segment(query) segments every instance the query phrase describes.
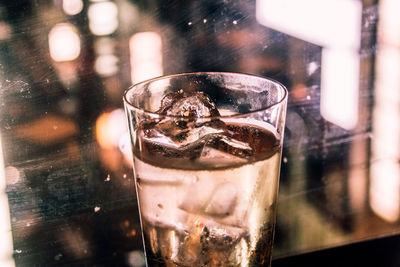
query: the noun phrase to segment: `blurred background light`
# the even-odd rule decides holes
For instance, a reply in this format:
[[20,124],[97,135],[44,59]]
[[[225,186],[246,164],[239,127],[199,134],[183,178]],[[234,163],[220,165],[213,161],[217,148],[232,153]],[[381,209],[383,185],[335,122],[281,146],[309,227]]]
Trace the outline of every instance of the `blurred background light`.
[[133,267],[142,267],[146,266],[145,256],[144,256],[143,252],[137,250],[135,251],[128,252],[127,259],[128,266]]
[[96,58],[94,67],[96,72],[100,75],[103,76],[110,76],[118,72],[118,58],[114,55],[101,55]]
[[116,44],[116,40],[112,38],[107,36],[102,36],[104,37],[99,37],[95,39],[94,44],[94,49],[96,54],[98,55],[113,54],[115,49]]
[[120,140],[124,133],[127,132],[126,119],[123,109],[117,109],[111,112],[107,112],[100,115],[96,122],[96,138],[101,148],[107,149],[118,148],[120,145]]
[[[327,0],[323,1],[317,0],[257,0],[256,7],[256,17],[259,22],[269,27],[274,28],[303,40],[325,47],[352,47],[356,48],[360,46],[361,12],[362,8],[361,1],[347,0]],[[340,19],[337,18],[340,13]]]
[[129,43],[130,55],[131,73],[131,77],[132,83],[136,83],[147,79],[159,76],[163,74],[163,69],[162,62],[163,64],[162,53],[162,41],[161,37],[158,33],[154,32],[141,32],[133,35],[130,39]]
[[53,60],[58,62],[65,61],[70,61],[76,59],[80,54],[80,39],[78,34],[74,26],[68,23],[61,23],[55,25],[51,30],[48,36],[49,41],[49,45],[50,55]]
[[16,167],[12,166],[9,166],[5,168],[5,170],[6,184],[11,185],[16,184],[20,181],[21,177],[21,172]]
[[89,26],[91,32],[95,35],[108,35],[114,33],[118,27],[118,9],[116,4],[112,2],[108,1],[99,2],[93,3],[89,6],[88,10]]
[[0,41],[3,40],[8,40],[11,36],[12,31],[11,27],[8,23],[1,21],[0,22]]
[[100,37],[95,40],[94,47],[96,55],[95,63],[94,68],[97,73],[101,76],[106,77],[111,76],[118,72],[119,67],[118,62],[119,64],[119,58],[115,54],[115,47],[116,45],[115,40],[109,37]]
[[376,214],[385,220],[389,222],[394,222],[398,220],[400,211],[399,207],[400,199],[399,192],[400,186],[399,179],[400,175],[398,162],[388,159],[376,161],[371,165],[370,174],[371,174],[370,181],[370,205],[375,214]]
[[63,0],[63,9],[66,14],[71,16],[79,14],[83,9],[83,1],[81,0]]
[[400,2],[397,0],[384,0],[380,1],[379,17],[382,18],[378,23],[378,48],[376,54],[376,63],[374,101],[374,105],[372,113],[372,130],[371,149],[370,186],[369,194],[370,205],[374,213],[389,222],[394,222],[399,220],[400,216],[400,166],[399,162],[400,156],[400,60],[400,53],[399,49],[400,41],[400,18],[398,15],[398,9],[394,7],[400,7]]
[[[361,1],[345,0],[327,0],[323,1],[317,0],[256,0],[256,17],[261,24],[303,40],[323,47],[322,55],[321,80],[321,115],[327,120],[345,129],[351,129],[355,127],[358,119],[359,61],[358,55],[361,37],[361,25],[362,5]],[[340,19],[337,18],[340,13]]]
[[322,51],[321,76],[321,96],[320,111],[322,116],[327,120],[345,129],[351,129],[356,126],[358,119],[358,111],[359,71],[359,58],[358,51],[354,51],[346,48],[342,49],[341,48],[333,49],[324,48]]
[[6,181],[4,165],[3,156],[1,137],[0,135],[0,235],[1,239],[0,244],[0,266],[5,267],[12,267],[16,265],[13,259],[13,242],[11,228],[11,223],[9,210],[8,199],[6,192]]

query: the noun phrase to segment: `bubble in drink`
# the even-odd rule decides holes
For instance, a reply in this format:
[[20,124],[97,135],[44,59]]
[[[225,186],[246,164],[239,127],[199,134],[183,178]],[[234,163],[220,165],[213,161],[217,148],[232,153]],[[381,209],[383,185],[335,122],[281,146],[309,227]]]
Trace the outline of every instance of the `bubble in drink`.
[[270,262],[275,214],[276,194],[281,154],[280,137],[269,123],[234,118],[218,119],[219,112],[208,96],[203,93],[184,93],[180,91],[166,95],[163,99],[159,113],[169,116],[155,119],[148,119],[140,122],[133,148],[136,180],[147,256],[150,266],[261,266]]

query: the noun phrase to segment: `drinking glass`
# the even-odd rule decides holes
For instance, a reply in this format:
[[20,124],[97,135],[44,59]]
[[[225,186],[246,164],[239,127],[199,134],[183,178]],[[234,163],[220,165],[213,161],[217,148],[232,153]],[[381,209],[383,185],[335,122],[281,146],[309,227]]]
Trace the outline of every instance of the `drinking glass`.
[[134,175],[146,258],[148,266],[270,266],[276,214],[277,199],[287,99],[287,90],[282,84],[267,78],[237,73],[203,72],[179,74],[155,78],[132,86],[125,92],[124,102],[132,145]]

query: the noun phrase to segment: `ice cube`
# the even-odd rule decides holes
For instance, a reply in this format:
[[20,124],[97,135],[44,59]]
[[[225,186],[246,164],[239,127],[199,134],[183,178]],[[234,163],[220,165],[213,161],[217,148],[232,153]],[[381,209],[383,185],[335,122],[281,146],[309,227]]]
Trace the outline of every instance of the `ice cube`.
[[205,222],[203,227],[200,232],[200,240],[202,247],[214,250],[215,249],[219,250],[220,249],[227,250],[234,245],[243,237],[246,235],[246,229],[242,228],[225,225],[209,220]]
[[199,214],[203,213],[204,208],[210,198],[213,191],[215,187],[215,183],[214,179],[209,179],[202,177],[197,179],[194,183],[191,184],[186,187],[186,191],[183,196],[179,203],[179,208],[187,212],[194,214]]
[[212,216],[224,217],[233,214],[236,204],[238,195],[238,191],[236,187],[233,183],[224,183],[217,186],[214,190],[209,200],[205,207],[205,213]]
[[170,119],[166,119],[159,122],[155,127],[144,132],[143,139],[150,142],[158,144],[177,149],[197,141],[209,134],[223,133],[225,129],[212,127],[208,124],[203,124],[196,127],[187,128],[183,129],[176,126],[175,122]]
[[[149,144],[147,147],[155,152],[154,154],[160,154],[169,158],[189,158],[194,159],[199,157],[203,148],[210,136],[227,132],[226,126],[224,122],[212,116],[219,116],[219,112],[212,100],[205,94],[201,92],[191,92],[187,93],[182,91],[167,94],[163,99],[158,113],[169,116],[156,119],[150,119],[142,121],[139,131],[139,138],[140,142],[144,142],[143,147]],[[198,116],[203,119],[197,121]]]
[[181,89],[180,91],[167,94],[163,99],[158,113],[165,115],[174,116],[194,118],[203,118],[219,116],[220,115],[214,103],[209,96],[202,92],[184,92]]
[[237,140],[229,136],[229,134],[225,132],[226,133],[217,133],[209,137],[203,147],[200,156],[197,160],[198,163],[202,165],[208,165],[210,164],[214,167],[220,168],[241,165],[246,163],[248,157],[252,156],[254,152],[252,148],[248,143]]
[[204,146],[201,153],[200,157],[197,159],[197,163],[198,163],[202,166],[212,166],[216,168],[221,168],[234,166],[238,166],[246,163],[247,161],[246,159],[234,156],[234,155],[219,150],[209,146]]

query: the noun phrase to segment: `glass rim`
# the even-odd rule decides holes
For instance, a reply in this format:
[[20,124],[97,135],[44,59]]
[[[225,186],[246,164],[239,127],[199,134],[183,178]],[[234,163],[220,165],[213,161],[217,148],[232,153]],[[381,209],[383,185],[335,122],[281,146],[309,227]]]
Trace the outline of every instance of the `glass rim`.
[[176,118],[187,119],[189,118],[184,116],[178,115],[168,115],[150,111],[144,109],[136,106],[130,102],[127,98],[128,93],[135,89],[134,88],[147,83],[148,84],[161,80],[173,78],[186,76],[205,75],[235,75],[244,76],[266,80],[273,83],[279,87],[283,90],[283,96],[277,101],[272,104],[265,107],[243,113],[223,115],[206,117],[199,117],[195,120],[209,119],[220,118],[233,118],[251,114],[266,110],[279,105],[284,102],[288,95],[288,91],[286,87],[281,83],[271,78],[265,77],[258,75],[250,74],[235,72],[214,72],[191,72],[172,74],[168,75],[164,75],[156,77],[139,82],[132,85],[124,91],[123,98],[124,103],[128,105],[132,109],[137,112],[158,117],[169,118]]

